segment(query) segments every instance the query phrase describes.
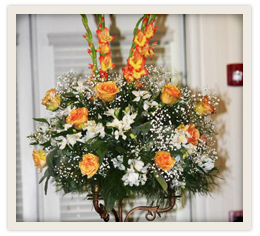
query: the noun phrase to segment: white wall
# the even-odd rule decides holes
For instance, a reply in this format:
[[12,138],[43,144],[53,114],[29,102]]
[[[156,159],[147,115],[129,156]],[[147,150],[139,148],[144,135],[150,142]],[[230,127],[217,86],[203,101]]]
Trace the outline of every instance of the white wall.
[[188,84],[192,89],[206,86],[210,89],[216,91],[221,101],[216,114],[213,118],[216,120],[216,129],[218,133],[216,146],[219,158],[217,164],[221,169],[221,177],[225,179],[218,181],[220,187],[216,187],[212,195],[206,197],[196,196],[192,202],[192,211],[193,221],[206,221],[215,222],[228,221],[228,212],[231,210],[243,210],[243,176],[242,172],[243,166],[242,118],[243,112],[242,104],[243,100],[243,87],[232,87],[227,85],[226,65],[230,63],[243,63],[243,15],[186,15],[186,34],[187,56],[187,74]]

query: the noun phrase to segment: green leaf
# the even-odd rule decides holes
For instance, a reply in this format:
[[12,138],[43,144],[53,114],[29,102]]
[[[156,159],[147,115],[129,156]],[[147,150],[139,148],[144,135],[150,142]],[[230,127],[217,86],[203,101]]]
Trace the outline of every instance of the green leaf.
[[40,143],[38,142],[33,142],[35,143],[30,143],[30,145],[38,145]]
[[45,195],[47,195],[48,183],[48,182],[50,178],[50,176],[48,176],[45,182],[45,188],[44,186]]
[[39,144],[42,146],[45,147],[51,146],[51,142],[49,141],[48,141],[44,143]]
[[134,127],[133,132],[135,134],[137,134],[141,132],[144,133],[149,131],[151,126],[151,121],[149,121],[136,127]]
[[168,186],[164,178],[156,171],[153,172],[154,176],[159,183],[165,192],[167,190]]
[[46,119],[42,118],[33,118],[33,120],[44,123],[47,123],[49,126],[49,123]]
[[125,152],[125,149],[121,146],[116,146],[115,148],[118,153],[120,154]]
[[106,145],[104,141],[100,140],[95,140],[97,141],[94,141],[88,149],[88,151],[93,151],[100,147],[103,147],[101,146]]
[[51,176],[54,176],[54,172],[53,171],[54,167],[53,162],[54,157],[57,153],[57,151],[59,150],[55,149],[53,150],[48,154],[46,158],[47,166],[49,167],[49,171]]
[[108,151],[108,147],[105,145],[102,146],[97,150],[96,151],[97,156],[98,154],[99,160],[99,164],[101,164],[102,163],[105,156]]
[[48,176],[50,176],[50,173],[48,167],[44,173],[43,177],[40,179],[39,184],[43,182],[44,179]]

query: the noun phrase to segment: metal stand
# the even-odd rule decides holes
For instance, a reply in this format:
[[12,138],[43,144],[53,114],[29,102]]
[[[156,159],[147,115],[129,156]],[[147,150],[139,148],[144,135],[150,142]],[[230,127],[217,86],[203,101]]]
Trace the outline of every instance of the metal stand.
[[[114,214],[115,220],[117,222],[127,222],[129,218],[130,215],[134,212],[138,210],[147,211],[146,216],[145,214],[146,220],[151,221],[155,220],[155,219],[157,215],[161,218],[161,213],[164,213],[169,211],[174,207],[176,200],[177,197],[180,197],[173,194],[172,195],[170,201],[170,203],[168,207],[161,209],[157,206],[152,207],[146,206],[139,206],[134,208],[127,213],[124,220],[123,221],[122,205],[122,201],[119,203],[118,208],[118,214],[115,209],[112,209],[112,213]],[[93,204],[96,211],[105,222],[107,222],[110,220],[110,216],[107,212],[104,205],[98,202],[103,199],[98,195],[98,186],[94,186],[96,187],[93,190],[93,194],[91,194],[87,195],[87,199],[93,201]]]

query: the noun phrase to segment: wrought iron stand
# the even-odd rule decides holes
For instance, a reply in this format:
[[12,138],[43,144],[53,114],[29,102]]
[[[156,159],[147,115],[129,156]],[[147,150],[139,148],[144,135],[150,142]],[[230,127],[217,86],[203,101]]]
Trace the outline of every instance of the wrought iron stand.
[[[112,209],[112,213],[114,214],[115,220],[117,222],[127,222],[129,218],[130,215],[134,212],[138,210],[147,211],[146,215],[145,216],[148,221],[152,221],[156,218],[157,214],[160,218],[161,217],[161,213],[164,213],[169,211],[174,207],[176,200],[177,197],[180,197],[173,194],[172,194],[169,205],[168,207],[161,209],[157,206],[152,207],[146,206],[139,206],[134,208],[128,212],[123,220],[122,206],[122,202],[119,203],[118,208],[118,212],[114,209]],[[87,199],[93,201],[93,204],[96,211],[105,222],[107,222],[110,220],[110,216],[107,212],[105,206],[98,201],[103,199],[98,195],[98,186],[94,186],[96,187],[93,190],[93,194],[91,194],[87,195]]]

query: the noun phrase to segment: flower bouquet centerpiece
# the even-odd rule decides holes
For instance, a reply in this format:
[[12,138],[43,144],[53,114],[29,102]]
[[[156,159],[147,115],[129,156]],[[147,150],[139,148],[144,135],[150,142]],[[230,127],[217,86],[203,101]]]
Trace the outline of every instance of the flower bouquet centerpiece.
[[[171,83],[173,76],[162,68],[150,67],[145,66],[146,59],[154,57],[154,47],[156,43],[151,44],[150,40],[154,35],[157,28],[155,24],[157,15],[146,15],[140,18],[134,29],[133,40],[126,66],[122,70],[122,74],[113,73],[112,68],[117,67],[112,61],[111,49],[109,45],[114,38],[105,25],[104,15],[98,15],[99,24],[96,32],[98,39],[98,47],[94,46],[91,33],[86,15],[81,15],[83,24],[86,30],[84,37],[87,41],[89,46],[88,52],[92,59],[93,63],[89,65],[92,73],[79,77],[71,71],[59,77],[56,89],[50,89],[41,102],[53,115],[51,119],[34,118],[39,124],[36,131],[29,136],[32,145],[38,145],[39,149],[33,149],[33,159],[40,172],[44,169],[44,174],[39,183],[45,181],[45,193],[47,193],[48,183],[51,178],[58,190],[63,190],[65,194],[70,193],[85,193],[91,194],[91,198],[95,203],[95,209],[108,221],[108,211],[116,214],[114,208],[115,204],[122,204],[123,200],[141,196],[146,197],[149,207],[142,209],[159,214],[160,210],[158,206],[162,207],[171,204],[165,211],[173,208],[175,195],[180,195],[186,190],[196,193],[209,193],[215,183],[214,179],[218,170],[214,165],[217,153],[213,147],[215,131],[213,123],[209,116],[216,112],[217,98],[206,90],[192,93],[187,87],[176,86]],[[104,199],[104,205],[98,205],[97,200]]]

